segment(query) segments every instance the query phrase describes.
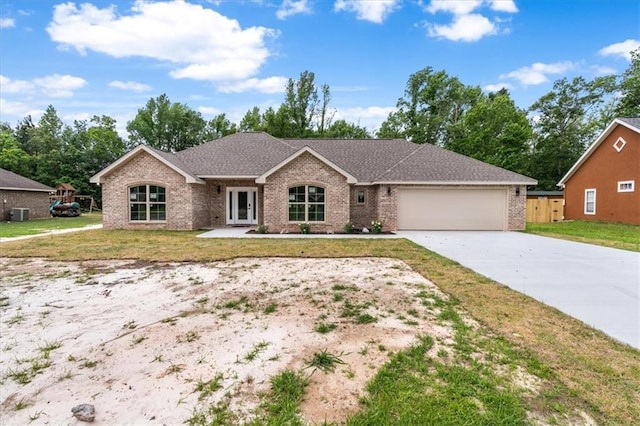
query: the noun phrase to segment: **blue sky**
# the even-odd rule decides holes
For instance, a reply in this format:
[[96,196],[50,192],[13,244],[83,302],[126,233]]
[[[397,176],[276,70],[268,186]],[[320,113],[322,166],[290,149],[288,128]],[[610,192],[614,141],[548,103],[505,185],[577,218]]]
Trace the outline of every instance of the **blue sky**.
[[630,51],[640,47],[640,2],[633,0],[261,0],[107,1],[68,2],[43,0],[1,0],[0,5],[0,120],[13,125],[29,113],[36,121],[50,103],[66,123],[106,113],[117,120],[120,132],[149,98],[166,93],[172,101],[187,104],[208,119],[222,112],[237,123],[251,107],[277,107],[283,102],[285,81],[307,70],[315,73],[317,83],[330,85],[334,119],[344,119],[375,130],[394,108],[411,74],[429,66],[489,91],[507,87],[518,105],[525,108],[551,89],[556,79],[581,75],[588,79],[607,74],[619,74],[629,67]]

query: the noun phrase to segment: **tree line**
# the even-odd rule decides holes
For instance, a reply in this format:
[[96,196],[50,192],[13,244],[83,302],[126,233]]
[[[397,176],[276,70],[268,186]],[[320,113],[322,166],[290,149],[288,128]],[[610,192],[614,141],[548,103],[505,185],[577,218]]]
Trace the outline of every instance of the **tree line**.
[[404,93],[397,101],[396,108],[374,134],[358,124],[334,119],[335,110],[330,107],[331,93],[328,84],[316,85],[314,72],[303,71],[297,79],[288,79],[283,102],[277,109],[270,107],[262,111],[256,106],[250,109],[238,123],[232,123],[223,112],[207,122],[200,113],[181,103],[172,103],[166,93],[148,100],[126,127],[129,138],[123,139],[116,130],[116,121],[107,115],[95,116],[89,120],[75,120],[72,125],[64,125],[53,106],[49,106],[36,124],[29,115],[12,127],[7,123],[0,124],[0,167],[51,186],[68,181],[81,193],[100,199],[100,188],[89,183],[89,178],[137,145],[144,144],[171,152],[175,152],[240,131],[263,131],[280,138],[404,138],[418,144],[429,143],[535,178],[539,181],[538,189],[552,190],[561,178],[613,118],[640,116],[640,50],[635,50],[628,69],[619,75],[602,76],[589,80],[582,77],[557,79],[550,92],[542,96],[527,109],[518,108],[506,89],[486,94],[477,86],[469,86],[444,71],[427,67],[409,76]]

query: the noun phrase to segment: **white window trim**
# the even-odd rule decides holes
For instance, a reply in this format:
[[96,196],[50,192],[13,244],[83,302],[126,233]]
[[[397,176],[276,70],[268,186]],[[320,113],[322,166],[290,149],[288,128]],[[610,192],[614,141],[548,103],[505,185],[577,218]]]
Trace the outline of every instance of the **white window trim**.
[[[634,180],[630,180],[628,181],[618,181],[618,192],[634,192],[635,188],[635,182]],[[621,186],[629,184],[630,184],[630,188],[628,189],[623,189]]]
[[[588,188],[590,189],[585,189],[584,204],[584,214],[587,215],[595,215],[596,213],[596,189],[594,188]],[[591,212],[588,211],[588,199],[587,195],[589,192],[593,192],[593,211]]]
[[[294,185],[287,187],[287,197],[288,199],[289,189],[304,186],[305,188],[305,203],[292,203],[295,204],[305,205],[305,221],[291,221],[288,213],[289,205],[292,204],[287,198],[287,213],[288,223],[296,223],[323,224],[327,222],[327,192],[326,187],[314,184],[305,184],[303,185]],[[314,204],[318,205],[320,204],[324,205],[324,221],[309,221],[309,205]],[[318,188],[322,188],[325,192],[325,201],[322,203],[313,203],[308,200],[310,186]]]
[[621,152],[622,150],[625,146],[627,142],[621,137],[619,137],[613,145],[614,149],[618,152]]
[[[128,222],[133,224],[138,223],[167,223],[168,210],[167,209],[168,205],[167,198],[167,187],[163,185],[156,184],[150,183],[142,183],[140,184],[135,184],[128,186],[127,194],[128,198]],[[131,188],[139,187],[142,186],[146,186],[146,202],[132,202],[130,198],[130,192]],[[146,204],[146,220],[136,220],[132,219],[131,214],[131,204]],[[151,215],[151,204],[165,204],[165,220],[154,220],[150,219]],[[154,186],[165,189],[165,201],[163,202],[152,201],[150,198],[150,186]]]

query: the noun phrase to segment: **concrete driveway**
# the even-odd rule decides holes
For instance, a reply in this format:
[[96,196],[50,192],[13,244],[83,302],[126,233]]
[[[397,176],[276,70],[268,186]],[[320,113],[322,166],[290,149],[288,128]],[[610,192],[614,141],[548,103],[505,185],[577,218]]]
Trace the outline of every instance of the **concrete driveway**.
[[640,254],[632,252],[514,232],[468,231],[401,231],[399,235],[457,262],[485,276],[558,309],[611,336],[636,348],[640,348]]

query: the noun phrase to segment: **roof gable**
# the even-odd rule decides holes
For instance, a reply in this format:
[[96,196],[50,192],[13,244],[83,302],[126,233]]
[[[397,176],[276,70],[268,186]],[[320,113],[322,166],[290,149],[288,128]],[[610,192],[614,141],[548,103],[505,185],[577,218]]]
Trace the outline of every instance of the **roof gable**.
[[325,157],[319,154],[309,147],[305,146],[276,165],[261,175],[256,178],[256,183],[260,184],[264,184],[269,176],[288,164],[295,159],[306,153],[308,153],[327,165],[345,177],[348,183],[351,184],[357,183],[357,179]]
[[41,183],[25,177],[5,169],[0,168],[0,189],[7,190],[16,190],[42,192],[55,192],[55,189]]
[[154,157],[159,161],[183,176],[184,176],[187,183],[197,183],[204,184],[203,181],[189,171],[187,167],[180,159],[176,158],[175,154],[169,153],[144,145],[140,145],[135,148],[95,175],[90,178],[90,182],[98,184],[102,183],[102,178],[121,166],[127,163],[141,152],[144,152]]
[[631,117],[629,118],[618,118],[614,119],[587,150],[583,154],[563,177],[557,185],[563,188],[566,183],[575,173],[609,136],[619,125],[621,125],[639,134],[640,134],[640,117]]

